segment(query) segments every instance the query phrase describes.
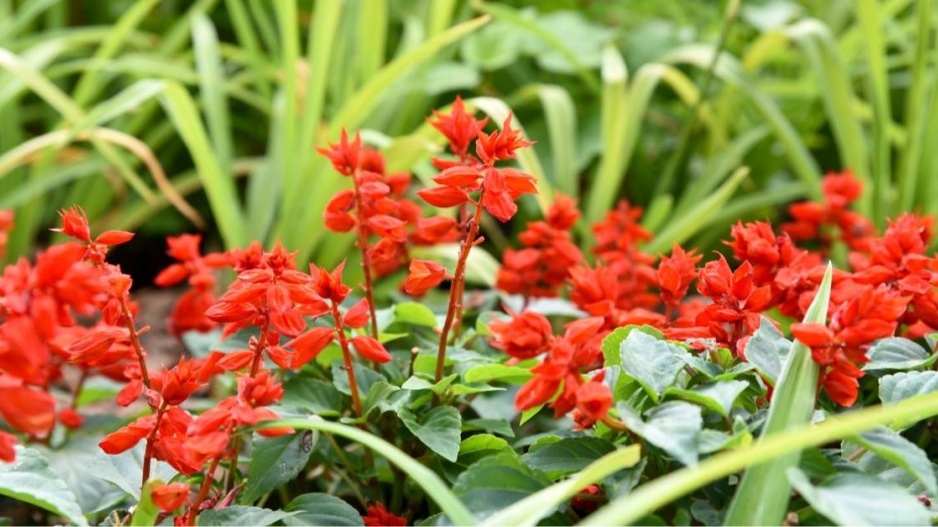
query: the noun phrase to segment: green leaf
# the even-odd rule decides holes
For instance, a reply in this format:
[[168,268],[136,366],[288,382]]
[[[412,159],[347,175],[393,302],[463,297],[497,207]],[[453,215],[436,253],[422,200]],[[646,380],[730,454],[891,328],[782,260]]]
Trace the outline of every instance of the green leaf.
[[367,416],[375,408],[379,409],[381,413],[388,412],[396,412],[404,405],[408,404],[410,400],[410,395],[409,388],[394,386],[384,381],[379,381],[372,385],[363,402],[363,415]]
[[436,327],[438,323],[436,315],[429,308],[422,304],[414,302],[406,302],[394,305],[394,322],[427,327]]
[[264,508],[243,506],[230,506],[219,510],[209,509],[198,514],[198,526],[269,526],[290,516],[290,512],[276,511]]
[[838,525],[931,525],[930,515],[922,503],[903,489],[893,484],[865,474],[839,474],[824,480],[820,485],[814,486],[805,474],[793,466],[787,470],[787,476],[792,485],[807,502],[819,513]]
[[698,385],[689,390],[670,387],[664,391],[666,395],[674,395],[704,406],[724,416],[728,416],[736,399],[750,384],[745,381],[732,380],[703,385]]
[[130,525],[133,527],[143,527],[155,524],[160,511],[153,500],[152,493],[154,489],[164,484],[163,480],[151,478],[145,483],[141,492],[141,499],[137,504],[133,512]]
[[529,466],[549,474],[553,479],[573,473],[583,469],[603,456],[615,450],[615,445],[605,440],[594,437],[577,437],[573,438],[565,438],[523,456],[522,460]]
[[930,355],[928,351],[912,340],[899,337],[880,339],[870,348],[868,355],[870,362],[863,366],[863,371],[904,370],[922,367],[928,367],[938,359],[938,354]]
[[757,370],[771,386],[775,386],[791,347],[791,341],[785,338],[768,319],[763,317],[758,329],[749,340],[744,350],[747,362],[753,364]]
[[[597,483],[618,472],[628,468],[630,473],[640,473],[642,468],[632,469],[642,461],[640,445],[632,445],[611,452],[592,463],[577,474],[531,495],[503,509],[485,521],[484,525],[500,526],[507,525],[522,527],[535,525],[557,508],[563,502],[572,497],[588,485]],[[554,525],[559,524],[549,518],[545,524]]]
[[528,496],[549,486],[551,482],[544,474],[533,470],[522,463],[517,455],[512,452],[506,452],[486,457],[473,464],[460,475],[453,487],[454,492],[468,508],[482,519]]
[[[133,497],[136,501],[140,501],[140,491],[143,469],[143,462],[145,451],[145,442],[140,442],[133,448],[116,455],[108,455],[99,450],[97,463],[95,464],[96,470],[101,478],[111,483],[123,491],[127,495]],[[166,462],[151,459],[151,466],[150,477],[169,481],[177,474],[176,470]]]
[[322,415],[338,415],[342,407],[342,399],[341,394],[333,384],[304,375],[300,375],[284,383],[284,395],[280,403],[283,406],[301,409],[307,412]]
[[[367,394],[375,383],[382,382],[386,382],[386,378],[379,373],[370,368],[366,367],[361,364],[357,364],[354,370],[355,377],[358,389],[360,394]],[[351,395],[351,390],[349,384],[348,375],[345,370],[344,363],[340,360],[336,360],[332,362],[331,368],[333,384],[338,391],[346,395]]]
[[506,440],[487,433],[483,433],[469,437],[461,442],[458,457],[455,463],[443,462],[443,471],[449,481],[455,482],[458,478],[468,467],[484,458],[504,452],[514,455],[514,451]]
[[473,525],[477,522],[473,515],[437,474],[390,443],[369,433],[348,425],[325,421],[317,417],[312,417],[307,419],[286,419],[259,423],[258,428],[286,427],[307,430],[316,430],[345,437],[373,450],[401,469],[407,476],[458,525]]
[[283,524],[289,527],[314,526],[359,526],[363,525],[362,517],[356,509],[341,499],[325,493],[308,493],[297,496],[284,508],[285,512],[295,513],[281,520]]
[[700,407],[684,402],[667,402],[653,408],[646,413],[647,420],[643,421],[632,409],[621,403],[617,405],[622,420],[632,431],[666,452],[686,466],[695,466],[698,461],[698,451],[699,437],[704,424]]
[[[47,460],[51,468],[66,484],[74,496],[81,510],[88,514],[103,511],[115,505],[125,497],[125,493],[108,481],[102,478],[99,470],[89,471],[89,467],[97,467],[101,461],[102,453],[98,444],[99,438],[83,435],[71,437],[66,445],[62,448],[55,450],[37,446],[36,448]],[[139,488],[139,478],[136,483]]]
[[314,441],[311,430],[304,432],[270,438],[259,436],[254,437],[251,459],[248,470],[248,478],[246,486],[241,497],[242,503],[252,503],[265,494],[290,481],[303,470],[311,454],[311,446]]
[[659,339],[663,339],[663,334],[656,329],[650,326],[644,326],[628,325],[628,326],[617,328],[602,339],[601,346],[604,356],[604,366],[608,367],[620,365],[620,353],[621,345],[633,330],[637,330],[642,331]]
[[509,366],[502,364],[483,364],[468,369],[461,374],[466,382],[483,382],[500,381],[515,384],[521,384],[527,381],[533,376],[527,368],[523,368],[516,366]]
[[516,63],[520,50],[520,34],[516,29],[501,21],[496,21],[463,39],[460,50],[463,60],[484,70],[494,70]]
[[463,422],[463,431],[483,431],[488,432],[506,437],[513,438],[515,434],[510,422],[506,419],[477,418],[468,420]]
[[401,420],[410,432],[414,434],[419,440],[429,448],[449,461],[456,461],[459,452],[461,428],[461,416],[456,408],[449,406],[440,406],[432,409],[419,420],[408,408],[403,408],[397,413]]
[[69,490],[67,485],[50,467],[48,462],[37,450],[16,445],[15,450],[16,460],[12,463],[0,462],[0,494],[35,506],[61,516],[73,523],[82,526],[88,525],[74,494]]
[[641,331],[631,331],[621,345],[619,350],[621,365],[623,372],[638,381],[655,402],[659,402],[661,394],[673,383],[676,376],[684,367],[685,363],[684,356],[688,355],[687,351],[680,347],[665,341],[656,338]]
[[850,441],[859,445],[902,468],[921,482],[932,496],[938,495],[938,483],[930,461],[926,453],[914,443],[910,441],[892,429],[881,427],[850,438]]
[[895,403],[914,396],[938,391],[938,372],[934,371],[904,372],[885,376],[879,379],[879,395],[882,403]]

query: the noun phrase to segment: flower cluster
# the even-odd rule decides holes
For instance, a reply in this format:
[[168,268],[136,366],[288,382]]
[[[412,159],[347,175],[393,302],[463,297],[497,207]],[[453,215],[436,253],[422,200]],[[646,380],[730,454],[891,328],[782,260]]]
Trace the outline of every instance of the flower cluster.
[[[848,406],[855,402],[867,350],[873,342],[900,332],[915,339],[938,328],[938,258],[926,255],[932,236],[932,220],[907,213],[892,221],[881,237],[876,237],[869,221],[847,208],[860,195],[860,185],[849,173],[827,175],[823,185],[826,202],[795,204],[791,210],[799,225],[787,224],[779,235],[768,222],[736,223],[727,243],[739,265],[734,267],[721,255],[699,267],[702,256],[676,245],[655,264],[655,259],[640,249],[652,236],[640,226],[641,210],[623,203],[592,227],[598,264],[573,266],[566,275],[570,301],[596,322],[595,338],[570,347],[567,337],[552,337],[549,320],[532,312],[510,313],[510,320],[492,323],[493,344],[517,361],[541,357],[543,362],[531,370],[537,375],[520,390],[515,405],[522,410],[550,401],[558,416],[577,406],[574,388],[585,382],[583,375],[602,365],[569,358],[596,356],[601,338],[617,327],[648,324],[663,332],[667,338],[686,342],[694,349],[728,348],[744,361],[744,347],[771,308],[795,320],[802,320],[824,276],[826,250],[835,239],[829,236],[832,227],[840,228],[837,240],[853,250],[848,255],[852,270],[834,271],[830,324],[793,324],[794,336],[811,347],[814,358],[821,368],[820,384],[835,403]],[[506,252],[500,276],[514,276],[517,255],[527,249]],[[820,240],[821,253],[796,246],[796,240]],[[687,297],[696,278],[698,297]],[[541,292],[560,295],[559,285]],[[529,270],[524,277],[540,276]]]
[[205,315],[206,310],[215,302],[216,279],[213,270],[230,266],[226,255],[219,253],[202,255],[200,249],[201,236],[197,234],[185,234],[167,238],[168,254],[178,261],[162,271],[154,280],[155,285],[166,287],[174,286],[186,279],[190,289],[179,298],[170,316],[169,327],[170,334],[179,335],[188,331],[206,332],[214,328],[217,324]]
[[508,293],[522,295],[525,299],[541,297],[555,297],[566,280],[569,269],[582,263],[583,256],[578,247],[572,240],[571,230],[580,216],[575,200],[566,196],[558,195],[555,202],[547,212],[546,221],[528,222],[526,230],[518,236],[523,248],[518,250],[508,248],[503,254],[503,264],[497,275],[496,287]]

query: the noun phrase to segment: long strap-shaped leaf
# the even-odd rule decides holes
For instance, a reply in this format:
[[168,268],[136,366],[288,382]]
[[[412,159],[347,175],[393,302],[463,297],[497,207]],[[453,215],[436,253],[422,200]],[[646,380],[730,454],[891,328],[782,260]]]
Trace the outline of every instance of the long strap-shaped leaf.
[[696,467],[685,468],[657,479],[636,489],[628,495],[615,499],[582,522],[580,526],[623,525],[632,525],[656,510],[693,491],[754,464],[770,461],[778,457],[855,435],[885,424],[897,429],[938,415],[938,391],[905,399],[900,403],[867,408],[830,417],[817,426],[809,424],[712,456]]
[[617,471],[635,466],[641,459],[641,445],[631,445],[631,446],[617,450],[600,458],[572,477],[552,485],[519,501],[488,518],[482,525],[489,526],[502,526],[525,527],[536,525],[543,518],[551,514],[559,504],[575,495],[587,486],[598,482]]
[[475,517],[437,474],[390,443],[378,437],[354,427],[313,417],[308,419],[299,418],[265,422],[258,426],[262,428],[286,427],[302,430],[313,430],[342,436],[357,442],[373,450],[401,469],[433,500],[455,525],[476,525],[477,521]]
[[[732,500],[725,522],[729,525],[780,525],[786,513],[791,491],[791,486],[786,476],[787,469],[798,465],[801,455],[798,450],[779,456],[768,462],[754,466],[745,473]],[[819,367],[814,361],[809,348],[798,341],[794,341],[774,393],[762,436],[766,437],[809,423],[815,408],[817,383],[819,374]],[[826,323],[832,276],[832,267],[830,263],[820,287],[804,318],[804,322]]]

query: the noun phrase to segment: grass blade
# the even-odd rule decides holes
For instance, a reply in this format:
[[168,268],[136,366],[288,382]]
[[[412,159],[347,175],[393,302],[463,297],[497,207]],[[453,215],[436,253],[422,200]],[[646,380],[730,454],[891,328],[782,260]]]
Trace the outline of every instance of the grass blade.
[[733,174],[721,187],[708,198],[686,213],[678,217],[672,216],[666,227],[645,246],[644,250],[650,254],[669,252],[674,243],[681,243],[687,240],[702,229],[709,220],[713,216],[730,200],[741,181],[747,177],[749,172],[748,167],[740,167]]
[[625,496],[613,500],[579,524],[585,526],[620,525],[632,525],[654,511],[699,488],[758,463],[762,463],[806,449],[850,437],[882,425],[904,426],[938,415],[938,391],[907,399],[897,404],[872,407],[830,417],[818,425],[806,425],[765,438],[710,457],[697,466],[676,471],[639,487]]
[[224,171],[228,172],[234,153],[232,143],[231,128],[228,103],[225,93],[221,88],[225,82],[217,34],[215,28],[209,19],[202,14],[192,17],[192,38],[196,65],[199,75],[199,91],[205,113],[212,145]]
[[477,525],[476,519],[472,514],[439,476],[420,462],[412,458],[392,444],[378,437],[354,427],[338,423],[326,421],[316,417],[305,419],[288,419],[264,422],[258,428],[287,427],[299,430],[313,430],[341,436],[368,447],[384,457],[403,471],[410,479],[424,490],[429,498],[433,500],[455,525]]
[[[727,513],[725,525],[780,525],[786,515],[792,487],[786,476],[787,469],[798,465],[801,456],[800,451],[792,451],[766,462],[750,467],[741,479]],[[777,383],[762,434],[766,438],[810,423],[811,416],[814,411],[819,370],[809,348],[798,341],[794,341]],[[804,322],[826,324],[833,269],[830,263],[816,295],[805,315]]]
[[883,37],[885,33],[878,0],[861,0],[856,4],[859,23],[864,33],[865,53],[867,60],[867,76],[868,88],[872,101],[873,113],[872,140],[873,144],[872,155],[872,179],[875,185],[865,193],[874,195],[872,217],[881,228],[885,225],[885,217],[893,211],[888,201],[893,198],[890,171],[890,141],[888,135],[889,125],[892,121],[891,115],[888,70],[886,64],[886,44]]
[[487,518],[481,525],[496,526],[531,527],[538,524],[541,519],[547,516],[564,501],[571,498],[587,486],[598,482],[620,470],[632,467],[641,460],[641,446],[636,444],[612,452],[595,461],[580,472],[567,479],[552,485],[523,499]]
[[543,108],[549,137],[549,146],[552,156],[552,169],[557,190],[569,196],[576,197],[579,192],[579,177],[576,166],[576,159],[577,115],[574,103],[568,92],[560,86],[550,85],[537,85],[535,88]]
[[357,62],[359,73],[360,85],[365,84],[380,68],[384,63],[388,26],[388,7],[387,0],[362,0],[359,10],[358,41],[358,58]]
[[601,96],[601,131],[602,155],[592,184],[587,192],[588,200],[584,210],[586,223],[592,223],[600,219],[614,201],[615,196],[610,200],[602,196],[600,189],[611,189],[617,191],[622,174],[628,161],[626,151],[621,147],[625,143],[626,129],[624,125],[627,115],[627,92],[628,72],[625,62],[617,48],[611,44],[603,48],[601,62],[601,71],[603,86]]
[[898,198],[894,212],[895,216],[902,211],[912,210],[919,185],[920,178],[923,179],[924,148],[928,139],[928,122],[925,118],[929,113],[934,102],[932,94],[936,89],[934,80],[929,71],[929,61],[931,49],[930,37],[932,29],[932,2],[916,2],[916,10],[918,22],[914,63],[912,67],[912,83],[906,93],[905,102],[905,123],[908,136],[908,141],[905,148],[901,149],[898,171]]
[[209,204],[227,248],[244,246],[247,242],[240,206],[233,181],[229,174],[224,172],[218,158],[213,152],[205,129],[193,100],[188,92],[178,83],[168,82],[161,98],[164,108],[184,141],[194,161],[199,175],[203,182]]

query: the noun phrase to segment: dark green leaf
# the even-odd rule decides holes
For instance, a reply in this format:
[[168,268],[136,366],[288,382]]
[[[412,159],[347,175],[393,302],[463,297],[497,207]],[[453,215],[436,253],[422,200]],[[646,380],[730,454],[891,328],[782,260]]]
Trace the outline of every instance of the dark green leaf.
[[469,431],[480,430],[507,437],[512,438],[516,435],[509,421],[504,419],[494,419],[481,418],[477,419],[473,419],[463,422],[463,431]]
[[523,498],[548,486],[551,482],[546,476],[533,470],[522,463],[517,455],[512,452],[506,452],[495,455],[488,456],[471,465],[456,481],[453,490],[463,503],[479,517],[483,518],[512,504]]
[[324,416],[332,416],[339,415],[342,405],[342,398],[340,393],[334,385],[305,375],[299,375],[284,384],[284,395],[280,404],[287,407],[298,408],[304,411]]
[[768,319],[762,318],[758,329],[749,340],[744,350],[747,362],[754,366],[770,385],[774,386],[782,370],[782,365],[785,361],[791,348],[791,341],[787,340]]
[[410,392],[406,389],[402,389],[392,385],[384,381],[379,381],[372,385],[363,402],[363,412],[366,416],[375,408],[379,409],[381,413],[388,412],[396,412],[410,401]]
[[461,429],[461,417],[456,408],[449,406],[440,406],[432,409],[419,419],[407,407],[399,410],[398,415],[407,428],[426,446],[449,461],[456,461],[459,452]]
[[[142,478],[145,444],[141,441],[134,448],[116,455],[108,455],[101,451],[97,452],[98,460],[95,465],[98,475],[103,479],[115,485],[128,495],[139,501],[140,497],[140,485]],[[158,478],[169,482],[178,472],[168,464],[162,461],[151,460],[151,478]]]
[[633,410],[622,404],[616,405],[622,420],[630,429],[650,443],[662,449],[684,465],[693,466],[697,464],[699,436],[703,426],[701,410],[699,406],[683,402],[667,402],[651,409],[646,415],[648,421],[643,421]]
[[870,349],[868,355],[870,362],[863,366],[864,371],[885,371],[904,370],[921,367],[927,367],[934,363],[938,355],[930,355],[928,351],[914,341],[904,338],[895,337],[878,340]]
[[895,403],[914,396],[929,393],[938,390],[938,371],[914,371],[893,374],[882,377],[879,381],[879,393],[882,403]]
[[688,355],[687,351],[680,347],[665,341],[657,339],[641,331],[631,331],[620,346],[620,358],[622,371],[639,382],[656,403],[665,389],[672,385],[676,376],[684,367],[685,363],[684,356]]
[[903,489],[893,484],[868,475],[855,473],[839,474],[825,480],[817,486],[813,485],[805,474],[793,466],[786,473],[791,484],[816,511],[838,525],[930,525],[930,515],[922,503]]
[[285,512],[295,513],[294,515],[286,517],[281,520],[283,524],[289,527],[314,526],[363,526],[362,518],[357,510],[340,498],[324,493],[308,493],[296,497],[284,508]]
[[115,505],[125,497],[125,493],[108,481],[102,478],[98,469],[89,471],[89,467],[97,467],[103,456],[98,443],[100,437],[73,436],[63,448],[54,450],[43,447],[36,447],[47,460],[52,470],[63,480],[74,495],[79,507],[87,514],[103,511]]
[[268,526],[292,515],[291,513],[256,507],[240,506],[230,506],[223,509],[217,510],[210,509],[199,513],[198,520],[198,526]]
[[12,463],[0,462],[0,494],[28,503],[61,516],[75,524],[84,526],[88,524],[74,495],[68,488],[67,484],[50,468],[49,464],[37,450],[16,445],[15,450],[16,460]]
[[553,479],[560,476],[568,475],[581,470],[604,455],[615,450],[615,445],[605,440],[594,437],[579,437],[575,438],[566,438],[522,456],[522,460],[532,468],[543,471],[551,475]]
[[672,394],[676,396],[699,404],[717,412],[724,416],[728,416],[736,399],[750,384],[744,381],[722,381],[717,383],[695,386],[689,390],[670,387],[666,389],[665,394]]
[[932,496],[938,495],[938,482],[932,469],[930,460],[923,450],[894,430],[884,427],[880,427],[850,439],[850,441],[858,444],[881,457],[904,469],[919,480]]
[[253,503],[260,497],[292,479],[303,470],[311,454],[311,447],[313,440],[311,431],[270,438],[255,435],[248,473],[248,482],[241,496],[242,503]]
[[[378,382],[386,381],[385,377],[367,366],[358,363],[355,368],[355,376],[358,389],[360,394],[366,395],[374,384]],[[346,395],[351,395],[347,374],[343,362],[339,360],[332,362],[332,369],[333,383],[337,390]]]

